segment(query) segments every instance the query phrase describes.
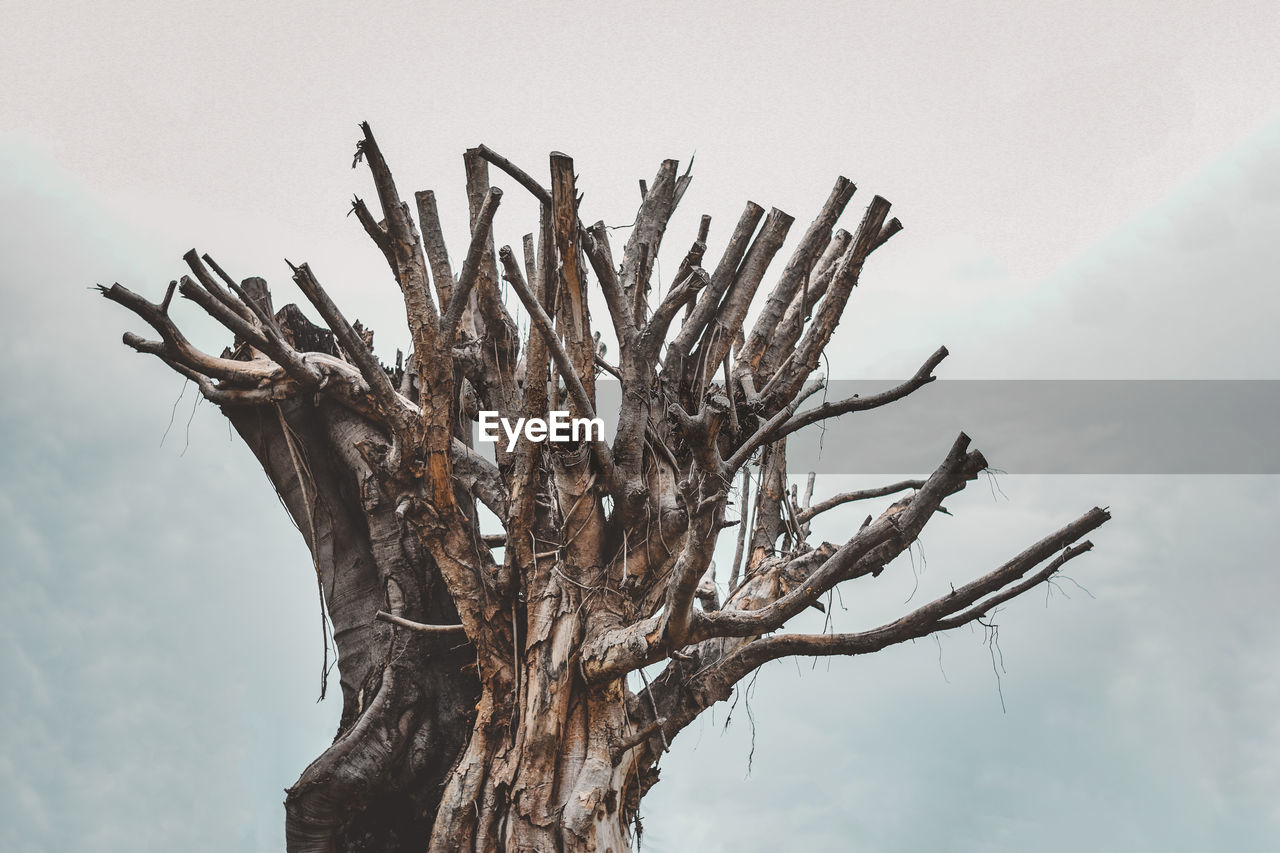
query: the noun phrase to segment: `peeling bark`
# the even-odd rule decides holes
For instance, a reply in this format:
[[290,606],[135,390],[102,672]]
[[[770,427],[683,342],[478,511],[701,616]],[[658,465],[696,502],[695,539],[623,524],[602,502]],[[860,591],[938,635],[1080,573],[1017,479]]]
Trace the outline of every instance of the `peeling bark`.
[[[993,608],[1051,579],[1064,564],[1092,548],[1083,537],[1110,517],[1094,508],[993,571],[887,624],[852,633],[813,636],[774,633],[841,583],[871,582],[912,544],[932,517],[987,466],[964,434],[928,476],[815,500],[812,476],[802,498],[787,478],[787,437],[807,425],[893,403],[931,381],[947,350],[934,352],[907,383],[878,394],[806,406],[818,366],[871,255],[902,227],[877,195],[852,233],[837,226],[855,188],[841,177],[763,299],[756,299],[794,218],[749,202],[717,262],[704,268],[712,222],[704,216],[667,294],[653,300],[649,282],[670,220],[692,178],[669,159],[643,188],[635,224],[616,265],[604,223],[584,228],[572,159],[552,153],[545,183],[483,145],[464,156],[471,229],[461,269],[454,277],[432,191],[415,192],[416,223],[367,124],[356,149],[373,179],[381,215],[357,198],[351,210],[382,254],[403,298],[414,351],[388,368],[373,354],[373,331],[347,319],[307,264],[291,265],[295,282],[325,324],[317,327],[292,303],[276,311],[264,279],[237,281],[207,256],[188,251],[186,275],[156,304],[118,284],[101,291],[151,326],[158,339],[125,334],[125,343],[189,378],[223,411],[259,462],[312,552],[324,616],[331,623],[343,712],[336,737],[288,791],[285,807],[289,853],[629,850],[643,796],[657,780],[660,759],[678,733],[763,663],[788,655],[862,654],[983,619]],[[469,444],[479,408],[532,419],[566,407],[575,416],[595,417],[597,372],[616,375],[623,389],[615,439],[498,448],[492,462]],[[492,164],[540,202],[540,222],[523,241],[523,262],[491,237],[503,189],[489,184]],[[809,522],[820,513],[891,495],[898,498],[841,543],[810,543]],[[169,314],[175,293],[195,303],[229,331],[233,345],[216,357],[193,346]],[[592,286],[600,286],[619,345],[615,366],[601,357],[589,304]],[[738,547],[723,597],[711,557],[720,532],[734,524]],[[501,293],[504,278],[532,320],[522,341]],[[643,668],[664,665],[650,682]]]

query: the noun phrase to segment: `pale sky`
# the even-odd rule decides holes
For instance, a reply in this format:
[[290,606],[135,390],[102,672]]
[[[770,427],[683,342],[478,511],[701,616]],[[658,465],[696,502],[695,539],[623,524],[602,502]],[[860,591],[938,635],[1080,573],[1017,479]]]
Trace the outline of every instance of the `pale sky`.
[[[0,11],[0,191],[3,195],[0,408],[0,675],[0,848],[17,851],[282,850],[284,789],[333,736],[338,699],[316,704],[321,648],[309,557],[253,460],[208,404],[195,409],[179,378],[118,344],[133,318],[85,289],[100,281],[158,295],[194,245],[240,276],[265,275],[282,303],[292,298],[283,258],[309,261],[348,311],[374,326],[384,358],[406,338],[394,283],[347,209],[352,193],[373,195],[366,171],[350,169],[359,120],[370,120],[404,190],[436,189],[454,254],[466,227],[461,152],[483,141],[539,175],[551,149],[574,155],[587,217],[623,225],[662,158],[696,156],[693,184],[668,232],[668,269],[691,241],[699,214],[711,213],[714,254],[748,198],[809,221],[839,173],[859,184],[848,220],[878,192],[907,227],[870,261],[830,356],[837,378],[903,376],[941,343],[951,348],[945,378],[1278,378],[1276,269],[1280,267],[1280,14],[1273,3],[898,3],[879,12],[838,4],[249,4],[8,4]],[[980,482],[925,532],[918,598],[982,571],[1097,503],[1115,513],[1071,574],[1090,591],[1018,600],[1000,615],[1004,712],[983,636],[961,631],[859,660],[767,666],[751,694],[755,746],[744,699],[724,732],[726,706],[679,738],[644,809],[646,850],[1270,851],[1280,846],[1280,629],[1273,623],[1279,494],[1275,477],[1055,477]],[[906,561],[869,586],[847,589],[836,627],[856,629],[901,612],[916,582]],[[533,205],[513,188],[498,215],[497,238],[514,244],[537,223]],[[210,347],[221,338],[189,308],[185,318]],[[865,508],[816,532],[836,540]]]

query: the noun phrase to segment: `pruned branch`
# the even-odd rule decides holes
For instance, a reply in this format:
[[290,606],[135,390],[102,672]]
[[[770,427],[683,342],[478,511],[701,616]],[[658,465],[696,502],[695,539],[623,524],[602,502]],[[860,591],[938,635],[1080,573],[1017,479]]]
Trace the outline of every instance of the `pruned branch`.
[[424,247],[440,305],[446,306],[450,304],[454,280],[447,248],[442,231],[434,191],[427,190],[415,192],[415,201],[418,212]]
[[523,186],[543,204],[550,205],[552,201],[552,196],[550,191],[537,182],[534,178],[507,159],[485,145],[481,144],[477,149],[479,155],[493,165],[505,172]]
[[754,232],[764,214],[764,210],[760,205],[749,201],[738,221],[722,256],[711,276],[709,284],[701,293],[693,310],[684,321],[679,331],[668,348],[667,361],[663,371],[678,381],[683,377],[684,363],[707,327],[714,319],[723,297],[733,282],[739,266],[747,252]]
[[476,280],[484,253],[490,241],[492,222],[503,193],[499,188],[491,187],[486,194],[474,227],[467,254],[455,288],[453,289],[447,312],[441,324],[442,341],[447,346],[451,346],[455,338],[464,312],[468,305],[472,288]]
[[683,193],[683,188],[678,189],[677,160],[667,159],[661,164],[652,186],[647,188],[636,216],[635,224],[624,248],[620,278],[623,292],[632,306],[636,325],[643,324],[648,313],[647,298],[653,262],[659,251],[666,227]]
[[[587,392],[579,375],[555,330],[550,318],[521,276],[514,254],[510,247],[504,246],[499,253],[507,279],[523,304],[549,353],[559,370],[573,400],[584,418],[596,418],[594,405]],[[611,453],[602,440],[595,440],[592,445],[594,454],[605,475],[606,482],[613,482],[616,477]]]
[[[552,181],[552,210],[556,249],[559,259],[562,288],[567,296],[571,326],[566,335],[572,349],[580,351],[589,338],[589,327],[585,272],[580,265],[580,237],[581,225],[578,219],[576,181],[571,158],[559,152],[553,152],[550,158]],[[591,382],[590,375],[594,375],[579,362],[578,369],[586,381]],[[594,357],[594,344],[591,344],[590,356]]]
[[839,177],[821,210],[800,241],[770,294],[739,354],[739,369],[750,372],[759,367],[767,346],[797,292],[808,278],[822,251],[830,240],[832,231],[840,215],[856,190],[854,184],[844,177]]
[[781,247],[794,220],[789,214],[775,208],[771,210],[745,257],[722,301],[714,314],[715,318],[708,331],[720,329],[723,334],[713,335],[704,332],[702,343],[695,353],[695,363],[705,366],[705,375],[714,375],[721,361],[729,352],[735,335],[739,333],[754,297],[773,258]]
[[162,346],[140,349],[135,344],[143,341],[135,335],[126,335],[125,343],[142,352],[161,355],[209,377],[248,383],[268,382],[282,372],[279,366],[214,357],[198,349],[183,335],[169,317],[166,310],[116,282],[110,287],[99,287],[99,292],[107,298],[129,309],[154,328],[162,337]]
[[195,249],[192,249],[182,256],[205,290],[227,308],[249,324],[255,323],[255,317],[248,307],[224,288],[219,283],[207,270]]
[[604,221],[598,221],[589,228],[583,243],[584,249],[599,283],[614,326],[616,336],[624,352],[628,349],[637,333],[632,307],[625,296],[614,264],[606,227]]
[[345,351],[355,364],[370,389],[370,393],[392,425],[403,429],[407,425],[409,413],[405,401],[397,393],[385,371],[352,326],[346,319],[326,291],[320,284],[306,263],[297,266],[286,261],[294,272],[293,279],[299,288],[318,311]]
[[779,371],[780,381],[773,395],[781,399],[788,399],[794,392],[818,366],[822,356],[842,318],[853,289],[857,284],[864,264],[871,253],[887,239],[884,235],[887,229],[884,223],[890,207],[889,202],[877,194],[868,206],[849,248],[841,258],[825,295],[819,304],[810,324],[794,351],[794,355],[785,371]]
[[[367,163],[377,191],[385,221],[371,235],[387,257],[402,293],[416,357],[424,358],[435,350],[435,339],[439,318],[436,306],[429,291],[429,278],[420,240],[408,207],[401,199],[389,167],[366,121],[360,124],[363,136],[358,146],[356,160],[363,158]],[[367,230],[373,215],[359,217]]]

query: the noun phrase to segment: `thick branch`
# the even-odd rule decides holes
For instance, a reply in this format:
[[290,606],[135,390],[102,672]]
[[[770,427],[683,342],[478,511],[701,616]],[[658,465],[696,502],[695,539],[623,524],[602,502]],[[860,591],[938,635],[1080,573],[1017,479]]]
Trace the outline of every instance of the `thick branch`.
[[637,333],[631,305],[625,297],[614,264],[605,223],[598,220],[587,232],[587,237],[583,242],[585,252],[600,284],[621,349],[626,352]]
[[[255,320],[247,320],[237,311],[199,285],[188,276],[182,276],[177,290],[186,298],[196,303],[212,317],[242,340],[260,350],[265,351],[269,344],[264,335],[257,327]],[[243,307],[244,312],[252,316],[247,307]]]
[[315,277],[306,263],[296,266],[289,263],[294,272],[293,279],[300,289],[321,315],[345,351],[353,360],[370,389],[370,393],[392,425],[403,428],[407,423],[408,410],[405,400],[398,395],[385,371]]
[[480,156],[493,165],[505,172],[523,186],[542,203],[549,205],[552,201],[551,192],[540,184],[526,172],[515,165],[511,161],[482,144],[476,149]]
[[704,288],[693,310],[685,319],[680,330],[668,348],[666,371],[678,381],[682,378],[682,360],[688,358],[707,325],[713,321],[723,296],[732,284],[740,264],[748,249],[755,229],[764,213],[764,209],[759,205],[749,201],[736,225],[720,261],[713,272],[708,286]]
[[694,628],[698,639],[713,636],[752,636],[778,629],[789,619],[809,606],[838,582],[869,574],[878,574],[886,565],[909,547],[946,497],[961,489],[986,466],[986,461],[979,452],[967,452],[969,437],[961,433],[946,458],[920,490],[890,507],[873,523],[866,525],[817,569],[804,584],[761,609],[750,611],[737,610],[727,607],[713,614],[700,615]]
[[493,219],[502,196],[501,188],[491,187],[486,194],[478,215],[464,263],[451,297],[447,312],[441,325],[443,343],[449,347],[455,339],[460,321],[469,301],[472,288],[475,283],[485,251],[489,244]]
[[840,261],[827,293],[819,305],[812,322],[795,350],[790,365],[785,372],[779,371],[781,381],[774,394],[782,399],[788,399],[797,387],[817,368],[822,356],[843,316],[853,289],[857,284],[866,258],[886,239],[885,234],[896,229],[883,224],[890,208],[889,202],[880,196],[875,196],[864,214],[851,246]]
[[667,224],[679,200],[677,193],[677,160],[667,159],[661,164],[653,183],[644,195],[631,233],[624,248],[621,278],[624,293],[633,307],[636,326],[642,325],[647,314],[647,294],[649,287],[649,276],[660,248]]
[[838,229],[832,237],[800,291],[796,293],[781,322],[768,341],[766,351],[756,371],[758,378],[766,382],[769,386],[761,389],[761,395],[767,398],[772,387],[776,386],[782,371],[794,358],[796,346],[806,323],[811,317],[813,309],[826,293],[839,266],[840,261],[852,243],[853,236],[845,229]]
[[720,330],[721,334],[705,336],[697,351],[697,362],[705,367],[705,375],[714,375],[721,361],[729,352],[736,335],[740,334],[752,301],[773,258],[781,247],[794,220],[789,214],[775,208],[770,213],[743,261],[715,316],[711,329]]
[[509,495],[498,468],[489,461],[455,437],[451,447],[451,456],[454,478],[499,518],[506,518],[509,504]]
[[391,249],[389,259],[403,295],[416,358],[423,359],[434,350],[435,334],[439,317],[430,293],[427,269],[420,241],[408,207],[401,199],[388,165],[366,121],[360,124],[363,136],[357,150],[357,160],[365,157],[376,187],[385,222],[386,240],[378,243],[385,251],[388,244]]
[[[892,622],[865,632],[818,635],[777,635],[756,640],[726,658],[714,668],[715,677],[736,682],[766,661],[793,655],[855,655],[876,652],[886,647],[966,624],[980,618],[998,604],[1008,600],[1047,580],[1068,561],[1092,549],[1092,543],[1087,541],[1071,547],[1066,547],[1110,518],[1105,510],[1095,508],[1077,520],[1032,546],[996,570]],[[1003,589],[1056,552],[1060,552],[1052,562],[1023,582]],[[999,594],[967,610],[962,610],[968,604],[999,589]]]
[[[550,318],[523,280],[513,252],[509,247],[504,246],[499,253],[507,279],[524,306],[562,376],[572,399],[581,412],[581,416],[592,419],[596,417],[594,406],[560,339],[556,334]],[[596,439],[593,443],[593,451],[606,477],[606,482],[613,482],[616,476],[611,453],[602,440]]]
[[255,322],[255,317],[247,305],[242,303],[218,283],[205,267],[194,247],[182,256],[204,288],[220,302],[244,320],[251,324]]
[[857,188],[847,178],[839,177],[823,207],[802,238],[775,285],[737,359],[744,367],[754,371],[758,367],[768,344],[797,292],[809,276],[823,248],[831,239],[832,229]]
[[571,158],[559,152],[552,152],[550,159],[553,201],[552,207],[556,249],[559,259],[562,287],[569,301],[568,306],[572,327],[565,335],[569,343],[570,354],[575,357],[576,367],[582,380],[593,390],[594,384],[594,369],[591,365],[595,354],[595,346],[590,333],[585,270],[581,268],[580,245],[581,226],[578,218],[576,182]]
[[163,308],[117,283],[109,287],[98,288],[103,296],[129,309],[154,328],[163,338],[163,347],[139,348],[135,343],[143,343],[143,339],[126,334],[125,343],[141,352],[161,355],[209,377],[255,384],[278,377],[282,371],[278,365],[253,361],[247,362],[211,356],[192,345],[173,323]]
[[434,192],[427,190],[414,193],[418,212],[423,244],[427,257],[439,304],[446,307],[450,304],[454,278],[451,267],[447,248],[443,235]]

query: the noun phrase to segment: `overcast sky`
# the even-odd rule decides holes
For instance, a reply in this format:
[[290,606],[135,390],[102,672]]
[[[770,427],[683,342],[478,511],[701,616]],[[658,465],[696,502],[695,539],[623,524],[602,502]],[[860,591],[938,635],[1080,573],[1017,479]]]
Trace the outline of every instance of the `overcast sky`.
[[[707,212],[714,255],[748,197],[808,222],[840,173],[859,184],[849,220],[878,192],[907,227],[870,261],[830,357],[839,379],[900,377],[945,343],[944,378],[1280,379],[1277,278],[1280,261],[1280,17],[1273,3],[898,4],[854,14],[843,4],[478,4],[152,3],[4,5],[0,14],[0,287],[0,447],[0,848],[17,851],[282,850],[284,789],[333,736],[339,699],[316,704],[322,655],[313,574],[306,551],[248,452],[175,375],[118,344],[133,318],[85,288],[115,281],[156,297],[194,245],[240,276],[265,275],[282,303],[293,298],[282,258],[309,261],[346,309],[375,327],[384,358],[407,339],[395,284],[347,209],[352,193],[372,194],[366,171],[349,168],[360,120],[370,120],[404,190],[435,188],[455,248],[466,228],[461,152],[483,141],[539,174],[551,149],[575,156],[586,218],[624,225],[662,158],[695,156],[694,181],[670,230],[669,270]],[[767,666],[725,730],[726,705],[679,737],[644,808],[646,850],[1067,851],[1274,850],[1280,841],[1280,631],[1276,624],[1279,481],[1268,476],[1012,476],[976,484],[925,532],[922,548],[869,586],[846,589],[836,627],[870,627],[925,597],[984,570],[1097,503],[1115,514],[1071,573],[1080,584],[1012,603],[1000,616],[1001,678],[981,632],[961,631],[857,660]],[[513,245],[537,223],[533,203],[509,191],[494,226]],[[838,541],[866,510],[862,507],[814,531]],[[187,309],[196,340],[221,347],[218,331]],[[821,480],[820,494],[848,489],[851,477]]]

